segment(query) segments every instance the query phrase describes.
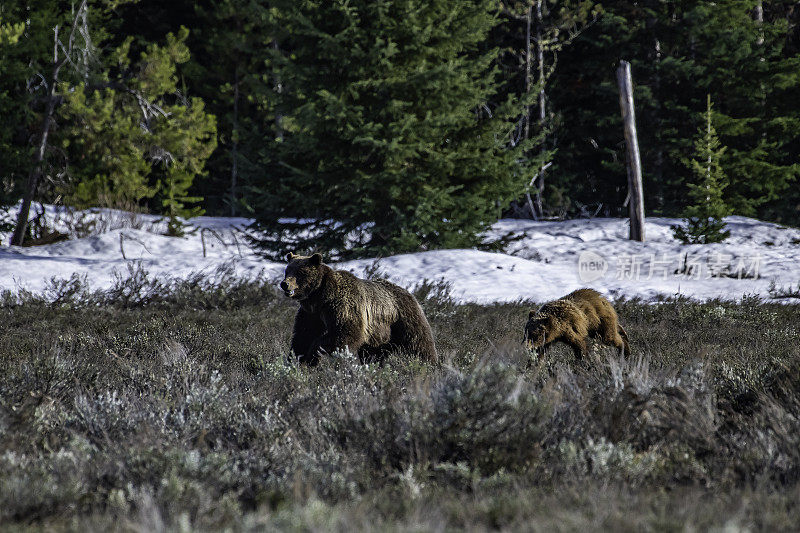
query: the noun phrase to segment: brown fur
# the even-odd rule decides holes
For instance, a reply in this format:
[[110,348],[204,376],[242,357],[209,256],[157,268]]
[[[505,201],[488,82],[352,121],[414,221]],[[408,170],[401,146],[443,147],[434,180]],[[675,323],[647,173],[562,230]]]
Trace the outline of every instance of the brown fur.
[[588,350],[588,338],[597,336],[604,344],[617,347],[622,354],[629,355],[630,349],[627,334],[619,323],[617,314],[610,302],[593,289],[579,289],[557,300],[546,303],[537,311],[531,311],[525,329],[524,343],[539,355],[543,354],[545,349],[555,342],[561,341],[572,347],[577,358],[581,358]]
[[360,279],[348,272],[334,270],[323,263],[320,254],[305,257],[289,253],[284,279],[280,284],[286,295],[299,301],[300,307],[295,319],[291,348],[300,361],[313,365],[318,362],[320,354],[348,349],[363,361],[381,360],[392,349],[402,349],[427,361],[435,361],[437,356],[431,328],[418,302],[408,291],[385,280],[372,281]]

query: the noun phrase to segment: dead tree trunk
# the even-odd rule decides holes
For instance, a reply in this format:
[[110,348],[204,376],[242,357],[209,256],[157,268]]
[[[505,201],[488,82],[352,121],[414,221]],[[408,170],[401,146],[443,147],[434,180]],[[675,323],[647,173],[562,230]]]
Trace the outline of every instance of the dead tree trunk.
[[645,240],[644,221],[645,221],[643,195],[642,176],[640,157],[635,118],[631,72],[630,65],[627,61],[621,61],[617,71],[617,78],[620,94],[620,103],[623,122],[627,153],[627,172],[629,192],[630,239],[642,242]]
[[[756,22],[759,27],[762,27],[764,20],[763,5],[762,1],[758,1],[755,10]],[[764,44],[764,34],[763,29],[759,29],[759,36],[756,43],[760,46]]]
[[56,98],[55,99],[54,81],[58,78],[51,78],[51,85],[48,91],[47,105],[41,127],[38,146],[34,156],[33,165],[29,173],[24,192],[23,199],[17,218],[15,229],[9,244],[20,246],[23,244],[27,229],[31,205],[37,188],[43,172],[43,163],[48,143],[49,132],[52,124]]
[[[280,109],[276,109],[274,122],[275,126],[275,135],[277,140],[282,141],[284,136],[283,131],[283,117]],[[274,80],[275,86],[274,90],[278,93],[283,93],[283,85],[282,81],[278,75],[276,75]],[[272,41],[272,46],[276,53],[281,52],[277,39]]]
[[[532,11],[532,5],[529,5],[525,17],[526,24],[525,55],[525,93],[526,97],[531,93],[531,33]],[[528,141],[530,133],[530,107],[526,101],[525,110],[523,136],[523,140]],[[531,216],[534,220],[538,220],[537,213],[529,190],[526,194],[527,204],[529,208]],[[533,186],[536,178],[536,175],[531,181],[529,188]]]
[[240,81],[239,74],[239,66],[237,62],[235,67],[234,78],[234,90],[231,145],[231,174],[230,197],[231,216],[234,217],[237,213],[237,195],[238,173],[238,143],[239,133],[238,129],[239,101],[239,85]]
[[[531,30],[532,6],[528,6],[525,19],[526,23],[526,29],[525,68],[525,92],[526,96],[530,94],[531,88]],[[529,140],[530,124],[530,106],[526,105],[525,108],[525,119],[523,135],[523,140]]]
[[[543,27],[542,0],[537,0],[536,5],[537,35],[537,51],[539,86],[539,96],[538,100],[539,108],[539,122],[540,128],[544,128],[546,121],[546,106],[545,77],[544,52],[544,44],[542,32]],[[540,217],[544,217],[542,197],[544,190],[546,167],[543,166],[539,171],[536,194],[536,208]],[[541,146],[542,154],[547,150],[544,141]]]
[[45,110],[40,129],[39,140],[25,187],[23,198],[16,224],[10,243],[19,246],[23,245],[27,230],[31,205],[43,173],[43,165],[47,149],[50,130],[52,126],[56,103],[56,88],[60,71],[67,59],[58,60],[58,25],[54,30],[55,34],[54,61],[49,83]]
[[[10,243],[14,245],[21,246],[24,242],[28,226],[28,219],[32,202],[44,171],[43,167],[48,145],[49,134],[53,124],[58,96],[56,92],[61,69],[69,60],[72,53],[76,29],[82,20],[86,24],[85,12],[87,8],[87,0],[83,0],[80,5],[74,17],[68,41],[66,47],[59,39],[59,26],[54,27],[54,47],[53,62],[46,100],[44,114],[40,131],[38,145],[33,157],[32,166],[27,180],[22,202],[13,234]],[[62,55],[59,59],[59,47],[62,51]]]
[[[538,108],[538,124],[543,129],[546,119],[546,101],[545,84],[544,45],[542,32],[543,26],[542,0],[536,0],[536,28],[537,64],[539,91],[537,100]],[[530,192],[526,193],[527,202],[534,220],[538,220],[543,214],[542,198],[544,187],[544,174],[548,165],[544,165],[539,170],[537,174],[531,182],[530,186],[535,186],[535,203],[531,197]],[[525,82],[525,88],[526,96],[530,94],[532,86],[531,28],[533,15],[533,4],[528,6],[525,18],[526,24]],[[525,114],[524,139],[528,141],[530,134],[530,107],[526,105]],[[540,151],[545,152],[546,148],[543,143]]]

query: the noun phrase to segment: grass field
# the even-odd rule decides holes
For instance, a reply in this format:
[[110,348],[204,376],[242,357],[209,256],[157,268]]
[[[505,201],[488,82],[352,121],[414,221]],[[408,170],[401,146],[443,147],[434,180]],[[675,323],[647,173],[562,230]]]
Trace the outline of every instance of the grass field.
[[228,282],[224,271],[215,278],[161,283],[136,270],[109,291],[89,293],[78,279],[52,285],[45,298],[29,294],[0,296],[0,522],[5,529],[98,530],[401,530],[496,529],[541,531],[606,529],[618,531],[741,530],[792,530],[800,521],[800,307],[747,300],[738,303],[673,301],[657,303],[618,302],[618,311],[632,341],[633,356],[625,361],[609,348],[597,347],[586,361],[576,361],[565,346],[552,350],[544,360],[527,368],[528,356],[520,344],[528,305],[455,305],[444,287],[429,284],[416,292],[431,321],[444,364],[433,367],[398,355],[383,365],[362,365],[349,356],[329,358],[311,370],[285,362],[295,305],[261,282]]

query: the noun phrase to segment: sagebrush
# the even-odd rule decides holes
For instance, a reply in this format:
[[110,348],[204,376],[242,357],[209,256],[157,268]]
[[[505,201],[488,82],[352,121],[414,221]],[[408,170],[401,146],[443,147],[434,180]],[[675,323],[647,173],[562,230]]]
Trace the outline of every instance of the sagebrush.
[[80,279],[52,285],[48,295],[5,294],[0,310],[0,520],[9,528],[177,530],[195,529],[398,530],[486,529],[573,530],[663,530],[723,528],[788,529],[800,519],[795,502],[800,492],[800,388],[797,306],[768,304],[751,298],[737,303],[672,300],[651,304],[625,300],[615,305],[630,336],[633,355],[626,359],[599,345],[581,363],[565,348],[556,348],[527,368],[529,354],[520,345],[529,303],[484,306],[456,304],[444,287],[424,283],[417,293],[431,321],[444,362],[437,367],[398,354],[382,365],[363,365],[347,353],[328,358],[311,370],[287,359],[294,306],[264,280],[238,281],[228,274],[184,281],[154,279],[136,268],[108,291],[90,291]]

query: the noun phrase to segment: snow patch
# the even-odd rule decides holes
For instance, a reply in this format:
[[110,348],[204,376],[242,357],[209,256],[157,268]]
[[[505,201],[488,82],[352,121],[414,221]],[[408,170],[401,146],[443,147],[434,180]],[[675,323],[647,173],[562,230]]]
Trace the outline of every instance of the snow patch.
[[[588,220],[550,221],[499,220],[486,234],[488,241],[511,234],[512,238],[499,253],[467,249],[441,250],[344,262],[332,265],[362,275],[375,268],[397,283],[410,289],[424,280],[441,280],[452,284],[453,294],[459,301],[483,303],[550,300],[587,285],[607,295],[653,300],[663,296],[681,295],[701,300],[716,298],[734,300],[750,294],[770,298],[770,286],[796,286],[800,280],[800,230],[735,215],[727,219],[731,235],[727,242],[708,245],[682,245],[673,238],[670,226],[681,221],[670,218],[648,218],[645,228],[646,243],[628,241],[628,220],[601,218]],[[262,275],[278,280],[285,265],[261,258],[239,232],[251,222],[246,218],[200,217],[190,220],[184,237],[169,237],[158,233],[165,226],[161,218],[109,210],[94,210],[76,213],[47,206],[47,213],[57,227],[65,228],[78,215],[98,221],[99,233],[50,245],[25,248],[0,246],[0,289],[41,291],[50,278],[69,278],[73,273],[86,276],[93,288],[108,288],[116,273],[125,274],[129,261],[138,261],[154,276],[184,277],[196,271],[212,271],[223,263],[232,263],[238,276],[251,277]],[[595,275],[579,271],[579,259],[600,256],[602,265],[590,265]],[[6,244],[10,235],[2,234],[0,240]]]

